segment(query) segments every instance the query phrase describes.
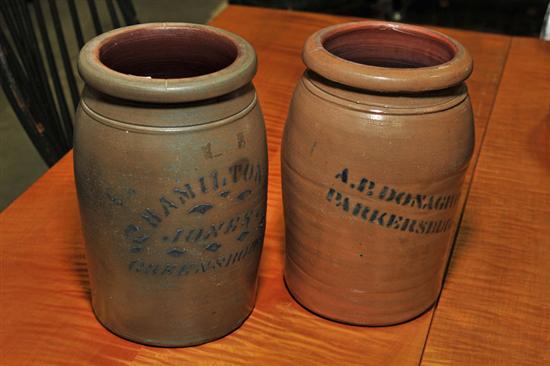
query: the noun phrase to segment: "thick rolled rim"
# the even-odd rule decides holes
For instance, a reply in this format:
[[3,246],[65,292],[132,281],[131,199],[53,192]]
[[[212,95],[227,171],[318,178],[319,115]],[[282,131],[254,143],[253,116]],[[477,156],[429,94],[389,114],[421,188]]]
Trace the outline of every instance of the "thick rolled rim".
[[[363,21],[340,24],[321,29],[308,38],[303,49],[302,57],[305,64],[309,69],[329,80],[352,87],[380,92],[419,92],[444,89],[461,83],[469,77],[473,69],[473,63],[470,54],[459,42],[439,32],[417,26],[383,21],[369,21]],[[450,60],[434,66],[407,68],[398,68],[374,66],[347,60],[332,53],[325,47],[325,42],[333,37],[355,31],[368,29],[387,30],[393,30],[404,33],[413,34],[432,39],[452,48],[454,55]]]
[[[182,23],[148,23],[119,28],[102,34],[87,42],[80,52],[78,62],[78,70],[86,84],[99,91],[108,95],[135,101],[157,103],[172,103],[198,101],[220,96],[231,92],[249,83],[256,73],[257,61],[254,49],[245,39],[230,32],[206,25]],[[175,78],[155,78],[131,75],[119,72],[105,65],[100,58],[100,51],[103,45],[125,33],[141,30],[168,30],[175,28],[182,30],[189,29],[194,31],[207,32],[216,37],[221,37],[229,41],[236,47],[237,53],[235,60],[228,66],[214,72],[198,76]]]

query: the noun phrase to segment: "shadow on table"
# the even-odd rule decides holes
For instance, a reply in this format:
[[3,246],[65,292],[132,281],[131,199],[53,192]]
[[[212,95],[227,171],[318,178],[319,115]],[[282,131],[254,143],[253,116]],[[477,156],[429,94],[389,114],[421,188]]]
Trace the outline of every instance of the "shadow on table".
[[530,149],[534,154],[537,160],[538,160],[548,169],[550,169],[550,106],[549,110],[544,118],[540,121],[540,123],[537,127],[533,129],[530,135],[532,149]]
[[71,271],[75,276],[79,286],[81,290],[82,295],[86,297],[91,302],[91,292],[86,259],[84,247],[84,242],[81,240],[74,244],[73,250],[68,258],[71,267]]
[[470,244],[470,240],[472,229],[464,219],[463,214],[461,214],[458,228],[455,232],[455,234],[453,237],[453,243],[451,248],[451,252],[444,275],[443,284],[443,288],[445,287],[445,283],[450,275],[453,275],[455,266],[458,261],[460,261],[466,247]]

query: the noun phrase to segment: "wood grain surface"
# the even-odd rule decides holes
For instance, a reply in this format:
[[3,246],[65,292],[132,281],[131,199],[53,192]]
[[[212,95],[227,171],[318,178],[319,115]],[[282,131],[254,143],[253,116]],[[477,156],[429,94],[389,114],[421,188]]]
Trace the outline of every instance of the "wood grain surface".
[[[266,238],[260,272],[260,286],[256,308],[242,327],[223,339],[193,348],[167,349],[144,346],[124,340],[108,332],[96,320],[91,310],[87,272],[72,170],[72,157],[70,153],[0,215],[0,365],[51,364],[59,365],[190,364],[321,365],[416,365],[420,362],[432,320],[433,309],[407,323],[389,327],[358,327],[344,325],[317,317],[301,307],[288,294],[282,278],[284,246],[279,157],[281,136],[293,88],[304,69],[299,55],[305,39],[317,29],[352,18],[230,6],[212,24],[243,36],[257,49],[260,70],[254,81],[265,117],[269,144],[270,173]],[[542,186],[544,171],[548,172],[548,151],[535,145],[544,145],[543,132],[548,142],[548,124],[541,124],[541,118],[548,120],[548,110],[529,113],[529,102],[518,107],[508,106],[516,96],[535,100],[543,97],[540,91],[548,90],[548,82],[535,72],[549,52],[535,51],[539,41],[526,42],[525,51],[533,53],[507,66],[503,85],[516,92],[507,99],[497,101],[501,120],[508,120],[501,131],[494,112],[486,141],[491,148],[486,154],[482,142],[510,45],[510,37],[446,29],[442,30],[462,42],[474,56],[475,70],[468,83],[476,118],[477,147],[474,162],[482,149],[482,176],[478,178],[472,163],[467,182],[475,175],[470,201],[460,233],[456,259],[453,263],[429,339],[423,362],[469,364],[463,360],[497,360],[486,352],[502,351],[508,339],[512,339],[517,351],[523,343],[528,348],[514,357],[533,357],[548,331],[548,273],[540,265],[549,260],[548,249],[543,247],[544,233],[548,239],[548,224],[543,221],[543,214],[548,214],[548,189]],[[517,74],[523,66],[533,71],[532,78],[541,80],[529,91],[525,91],[522,76]],[[510,165],[503,169],[498,160],[504,154]],[[545,317],[546,323],[537,328],[534,321]],[[531,342],[520,343],[523,336],[531,336]]]
[[512,43],[507,62],[474,177],[449,272],[432,324],[423,361],[426,365],[550,365],[550,43],[531,39],[515,38]]

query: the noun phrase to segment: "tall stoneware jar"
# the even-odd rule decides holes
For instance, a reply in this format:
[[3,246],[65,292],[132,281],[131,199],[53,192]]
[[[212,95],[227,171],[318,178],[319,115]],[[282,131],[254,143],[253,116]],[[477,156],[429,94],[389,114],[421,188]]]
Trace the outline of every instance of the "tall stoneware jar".
[[474,131],[471,105],[464,82],[473,69],[471,57],[461,44],[442,34],[419,27],[378,21],[365,21],[328,27],[312,35],[305,44],[303,56],[307,69],[296,87],[284,133],[282,164],[286,243],[285,277],[288,288],[298,302],[319,315],[343,322],[366,325],[388,325],[411,319],[431,306],[439,294],[451,244],[461,186],[474,147]]
[[131,26],[111,31],[93,39],[82,49],[79,59],[79,70],[86,84],[76,118],[74,168],[86,248],[93,309],[99,321],[114,333],[133,341],[162,346],[184,346],[198,344],[224,336],[242,324],[255,305],[258,265],[263,242],[266,204],[267,166],[265,127],[255,91],[251,81],[256,71],[256,56],[250,44],[234,34],[208,26],[172,23]]

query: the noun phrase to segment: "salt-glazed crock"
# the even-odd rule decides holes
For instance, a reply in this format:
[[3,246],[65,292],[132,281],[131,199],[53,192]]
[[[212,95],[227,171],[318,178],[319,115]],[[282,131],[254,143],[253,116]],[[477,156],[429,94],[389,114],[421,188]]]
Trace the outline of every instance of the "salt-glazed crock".
[[334,320],[361,325],[387,325],[409,320],[429,308],[438,296],[450,250],[463,178],[473,150],[474,136],[472,109],[464,82],[473,70],[471,57],[461,44],[443,34],[414,26],[377,21],[364,21],[333,26],[320,30],[308,39],[303,50],[303,59],[307,68],[295,90],[284,133],[282,156],[283,189],[286,230],[286,254],[285,277],[288,288],[298,302],[314,312]]
[[202,25],[169,23],[138,25],[115,30],[96,37],[85,45],[79,56],[79,71],[86,84],[77,114],[74,150],[75,175],[85,240],[93,308],[99,321],[110,330],[125,338],[147,344],[163,346],[185,346],[199,344],[224,336],[241,325],[253,309],[256,293],[258,265],[263,243],[267,180],[267,162],[265,128],[254,88],[251,81],[256,71],[256,57],[252,46],[240,37],[222,30]]

